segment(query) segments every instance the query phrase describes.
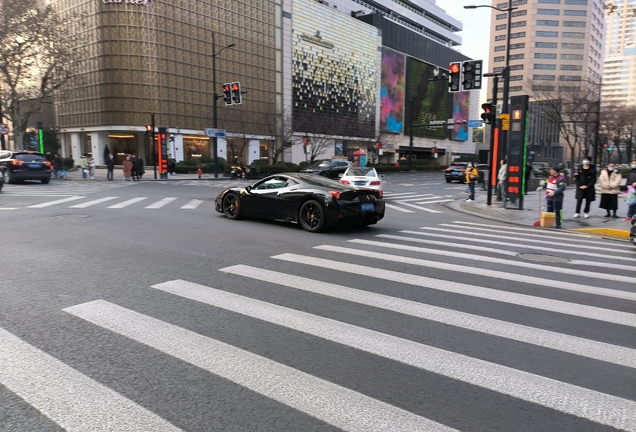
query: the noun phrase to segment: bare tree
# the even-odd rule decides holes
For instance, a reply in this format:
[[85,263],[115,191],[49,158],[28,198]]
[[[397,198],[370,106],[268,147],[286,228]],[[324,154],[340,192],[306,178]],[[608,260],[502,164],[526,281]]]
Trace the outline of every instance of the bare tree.
[[268,135],[272,137],[270,152],[272,164],[276,164],[282,157],[286,148],[293,143],[294,130],[292,120],[292,112],[290,109],[286,109],[282,114],[282,116],[272,112],[268,112],[262,113],[264,118]]
[[[41,110],[42,105],[53,101],[55,92],[75,75],[76,61],[82,55],[72,48],[74,37],[64,30],[70,25],[68,19],[63,22],[50,6],[43,6],[39,0],[21,0],[19,1],[5,1],[0,4],[0,82],[0,107],[4,108],[0,114],[9,119],[13,125],[15,142],[21,147],[24,134],[29,124],[30,117]],[[77,19],[69,17],[72,21]]]
[[623,162],[623,149],[622,144],[625,144],[626,160],[631,159],[631,144],[628,139],[632,133],[633,124],[636,124],[636,107],[621,105],[608,105],[603,107],[601,114],[601,134],[603,142],[608,144],[608,150],[611,149],[608,153],[608,162],[615,150],[617,152],[619,164]]
[[[598,110],[598,101],[597,86],[591,86],[583,82],[569,83],[565,85],[547,86],[543,83],[534,81],[529,87],[533,89],[531,96],[538,104],[536,104],[540,112],[534,114],[557,127],[560,135],[570,149],[570,163],[573,168],[578,152],[585,148],[587,152],[596,143],[595,126]],[[570,177],[573,177],[573,170],[570,170]]]

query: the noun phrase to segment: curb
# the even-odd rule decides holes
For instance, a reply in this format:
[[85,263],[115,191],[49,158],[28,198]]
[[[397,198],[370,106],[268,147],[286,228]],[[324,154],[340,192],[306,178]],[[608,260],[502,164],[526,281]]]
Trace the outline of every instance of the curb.
[[611,228],[574,228],[569,231],[575,231],[588,234],[598,235],[603,237],[607,237],[624,240],[629,240],[630,236],[630,231]]

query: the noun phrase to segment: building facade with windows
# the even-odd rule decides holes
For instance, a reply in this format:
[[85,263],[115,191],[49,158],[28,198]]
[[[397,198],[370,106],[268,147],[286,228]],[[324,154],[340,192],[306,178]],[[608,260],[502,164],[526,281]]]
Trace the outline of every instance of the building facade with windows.
[[[512,0],[512,6],[517,9],[512,11],[510,35],[510,96],[529,94],[531,98],[531,113],[529,135],[529,146],[536,160],[559,162],[565,158],[565,148],[559,144],[559,135],[555,126],[547,124],[541,120],[541,104],[532,102],[532,94],[565,91],[575,91],[587,82],[598,85],[602,77],[605,42],[605,24],[602,0]],[[490,64],[496,72],[501,72],[506,62],[507,12],[492,10],[491,22]],[[505,9],[508,3],[495,0],[492,6]],[[500,79],[498,94],[501,99],[504,84]],[[488,81],[488,96],[492,95],[492,81]]]
[[603,104],[612,105],[619,105],[636,106],[636,0],[614,0],[606,5],[608,13],[606,17],[607,35],[602,92],[602,98]]
[[[336,0],[332,2],[311,0],[173,0],[169,1],[47,0],[63,16],[83,16],[65,31],[83,35],[81,45],[77,46],[78,76],[61,91],[55,107],[62,145],[62,154],[78,160],[83,153],[92,153],[100,164],[109,151],[119,164],[128,153],[139,154],[150,164],[155,146],[145,131],[154,113],[156,127],[165,127],[171,138],[167,150],[178,160],[194,160],[213,155],[211,143],[204,130],[212,127],[212,106],[215,92],[219,96],[223,83],[239,81],[244,93],[243,104],[227,106],[218,99],[218,127],[227,130],[227,137],[218,139],[218,156],[231,161],[271,160],[271,146],[278,140],[286,140],[282,160],[297,163],[306,159],[302,143],[308,134],[313,142],[322,141],[321,158],[336,155],[339,149],[354,146],[374,151],[377,142],[387,141],[384,162],[399,156],[399,146],[408,141],[408,131],[402,126],[399,131],[382,128],[382,111],[397,100],[382,98],[383,55],[390,49],[402,56],[404,75],[398,85],[406,86],[406,68],[423,69],[414,62],[424,63],[430,77],[435,67],[447,68],[450,62],[467,58],[451,48],[460,44],[461,24],[429,0]],[[464,128],[440,135],[438,147],[469,152],[472,141]],[[471,101],[467,96],[455,102],[467,119],[471,108],[476,113],[479,100]],[[407,115],[403,96],[397,119],[403,124]],[[415,146],[430,146],[436,145],[419,134]],[[213,83],[213,55],[216,51],[216,83]],[[451,117],[454,108],[448,101],[448,110],[440,117]]]

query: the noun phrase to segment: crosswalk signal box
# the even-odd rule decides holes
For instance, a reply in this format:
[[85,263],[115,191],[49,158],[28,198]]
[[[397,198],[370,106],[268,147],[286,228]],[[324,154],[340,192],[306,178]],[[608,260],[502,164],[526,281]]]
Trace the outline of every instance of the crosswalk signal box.
[[529,98],[528,94],[521,96],[512,96],[510,106],[512,114],[509,136],[507,159],[507,169],[505,203],[505,208],[523,210],[523,200],[527,185],[525,181],[526,175],[527,151],[527,134],[526,136],[528,112]]

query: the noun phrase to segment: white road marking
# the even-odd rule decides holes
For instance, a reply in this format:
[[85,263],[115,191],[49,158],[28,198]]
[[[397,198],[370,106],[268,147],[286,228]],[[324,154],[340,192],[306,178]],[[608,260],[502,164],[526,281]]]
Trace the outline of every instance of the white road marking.
[[99,199],[98,199],[79,204],[68,207],[70,208],[85,208],[105,202],[111,201],[118,198],[119,197],[107,197]]
[[[436,431],[449,432],[455,430],[443,425],[380,401],[247,351],[102,300],[98,300],[63,309],[68,313],[200,368],[341,429],[354,432],[383,431],[390,432]],[[617,405],[609,412],[621,416],[617,411],[623,408],[621,403],[614,401]]]
[[331,297],[441,323],[555,350],[629,367],[636,368],[636,350],[523,325],[425,304],[316,280],[245,265],[236,265],[218,270],[234,276],[237,275]]
[[107,207],[110,208],[115,209],[119,209],[124,208],[128,206],[147,199],[149,197],[135,197],[137,198],[130,199],[114,205]]
[[406,197],[400,197],[394,198],[390,197],[387,199],[395,200],[399,200],[403,202],[415,201],[420,200],[426,199],[441,198],[441,196],[439,196],[432,194],[416,194],[418,195],[414,195]]
[[337,261],[289,253],[285,253],[271,257],[271,258],[328,269],[369,277],[431,289],[500,302],[596,320],[632,327],[636,327],[636,314],[629,313],[551,299],[504,291],[472,285],[437,279],[427,277]]
[[[411,264],[420,266],[461,273],[467,273],[473,275],[480,275],[495,279],[506,280],[571,291],[632,301],[636,301],[636,293],[625,291],[599,287],[577,283],[572,283],[559,280],[544,278],[501,271],[492,270],[476,267],[472,267],[462,264],[461,265],[414,258],[356,249],[347,248],[330,245],[314,246],[315,249],[326,250],[345,254],[379,259],[385,261],[391,261]],[[410,246],[401,246],[406,250],[427,251],[423,248],[419,248]],[[627,278],[632,282],[636,282],[633,278]],[[381,241],[376,243],[382,245]]]
[[161,208],[177,199],[176,197],[168,197],[154,203],[150,205],[145,207],[147,209],[157,209]]
[[20,208],[14,207],[0,207],[0,211],[3,210],[17,210]]
[[[538,250],[545,254],[549,254],[550,249],[546,246],[537,246],[529,245],[524,242],[518,242],[517,237],[510,237],[510,241],[506,242],[487,239],[481,239],[473,237],[459,236],[454,236],[449,234],[445,234],[420,231],[401,230],[401,233],[439,238],[443,238],[447,240],[457,240],[463,244],[467,243],[467,238],[470,238],[470,244],[479,243],[485,243],[491,245],[499,245],[508,247],[512,246],[519,247],[526,250]],[[584,251],[577,251],[567,249],[567,255],[579,255],[587,257],[610,258],[614,260],[619,260],[633,262],[633,257],[625,256],[608,255],[607,253],[596,253]],[[563,248],[556,248],[555,252],[563,251]],[[429,230],[429,227],[421,227],[420,230]]]
[[181,280],[157,284],[155,288],[192,300],[305,333],[339,344],[366,352],[453,379],[595,422],[622,429],[636,430],[636,402],[497,364],[346,323],[280,306]]
[[441,213],[443,212],[427,208],[404,202],[398,201],[396,201],[396,204],[404,205],[409,207],[414,208],[432,213]]
[[[496,225],[483,223],[479,223],[459,221],[455,221],[452,223],[457,224],[473,226],[494,228],[500,230],[511,231],[530,232],[535,233],[540,232],[540,230],[531,228],[527,228],[515,227],[503,225]],[[561,236],[568,237],[588,238],[592,239],[596,237],[579,233],[575,233],[564,231],[551,231],[550,234],[551,237],[557,237]]]
[[415,213],[411,210],[403,209],[397,206],[392,205],[385,202],[385,207],[400,211],[400,212],[411,213]]
[[[519,267],[563,274],[567,274],[590,278],[594,278],[628,283],[636,286],[636,277],[633,277],[581,270],[521,261],[516,261],[479,255],[441,250],[390,243],[361,239],[350,239],[348,242],[399,250],[419,252],[429,254],[458,258],[467,260],[467,262],[478,261]],[[521,275],[511,274],[507,272],[496,272],[496,274],[509,275],[509,280],[522,281],[528,281],[528,283],[542,284],[545,279],[538,278],[537,282],[531,282],[532,278]],[[586,287],[586,285],[572,284],[566,282],[554,281],[558,288],[565,288]],[[592,291],[582,291],[584,292],[601,295],[598,291],[604,288],[589,287],[595,289]],[[488,270],[481,269],[477,269],[487,276],[498,278],[503,278],[496,276],[487,274]],[[473,272],[473,267],[467,267],[469,273],[476,274],[483,274]],[[392,236],[379,234],[376,237],[390,238]],[[630,294],[630,300],[636,300],[636,294]],[[615,293],[617,290],[609,290],[610,293]],[[572,289],[575,291],[581,291],[578,289]]]
[[85,196],[74,196],[67,198],[49,202],[33,205],[27,207],[29,208],[43,208],[53,206],[55,205],[73,201],[86,198]]
[[204,201],[200,200],[194,199],[185,205],[180,208],[182,209],[195,209]]
[[440,199],[442,200],[424,201],[423,201],[415,203],[416,204],[422,205],[427,204],[443,203],[446,202],[455,201],[452,199]]
[[7,331],[0,329],[0,383],[6,387],[65,430],[71,432],[98,431],[144,431],[176,432],[181,430],[143,407],[65,364],[59,360],[28,344]]

